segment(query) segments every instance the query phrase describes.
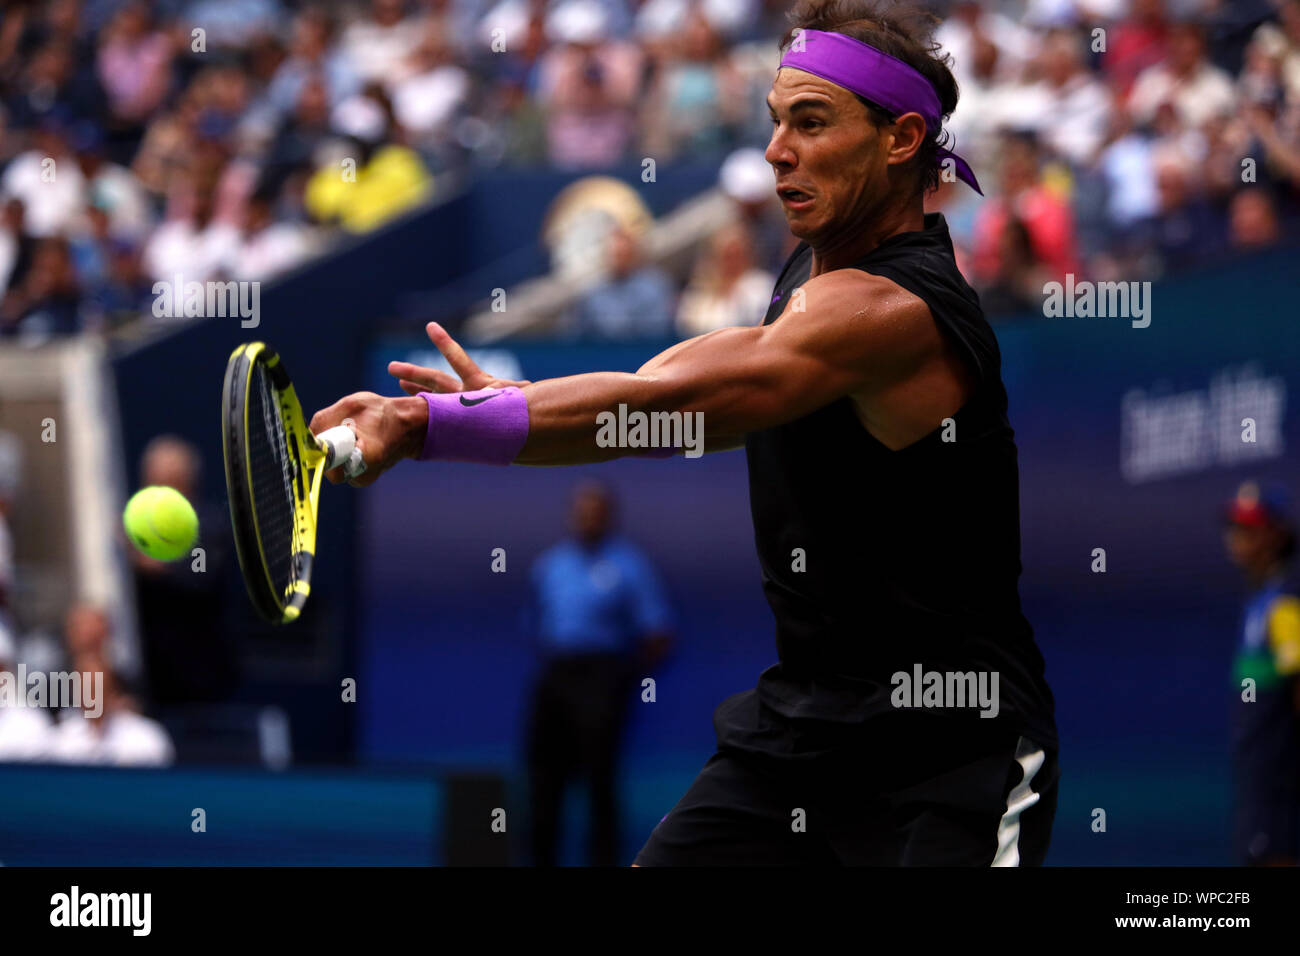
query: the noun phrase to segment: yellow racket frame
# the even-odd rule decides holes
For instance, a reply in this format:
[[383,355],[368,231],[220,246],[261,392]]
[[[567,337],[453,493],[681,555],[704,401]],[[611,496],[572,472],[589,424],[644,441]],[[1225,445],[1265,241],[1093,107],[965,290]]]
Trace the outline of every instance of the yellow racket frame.
[[[328,452],[309,430],[293,385],[277,353],[263,342],[241,344],[229,357],[223,392],[223,446],[229,503],[238,557],[250,600],[263,618],[274,624],[289,624],[298,618],[310,593],[310,579],[316,544],[317,518],[321,481],[327,467]],[[253,479],[246,441],[250,426],[261,427],[261,423],[249,423],[251,372],[258,363],[266,369],[278,394],[279,415],[294,472],[291,478],[294,491],[292,545],[293,581],[282,591],[276,587],[271,575],[252,493]]]

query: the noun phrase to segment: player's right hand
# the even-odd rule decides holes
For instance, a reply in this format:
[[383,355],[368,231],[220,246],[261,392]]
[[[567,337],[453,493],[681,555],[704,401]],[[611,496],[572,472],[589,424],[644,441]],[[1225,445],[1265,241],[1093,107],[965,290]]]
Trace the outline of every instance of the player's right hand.
[[424,399],[382,396],[369,392],[358,392],[344,397],[330,406],[315,413],[309,426],[313,434],[320,434],[330,428],[346,423],[352,428],[366,465],[366,471],[349,479],[342,464],[324,473],[326,480],[333,484],[345,482],[354,487],[365,487],[375,482],[382,474],[405,458],[415,458],[422,449],[427,428],[428,408]]

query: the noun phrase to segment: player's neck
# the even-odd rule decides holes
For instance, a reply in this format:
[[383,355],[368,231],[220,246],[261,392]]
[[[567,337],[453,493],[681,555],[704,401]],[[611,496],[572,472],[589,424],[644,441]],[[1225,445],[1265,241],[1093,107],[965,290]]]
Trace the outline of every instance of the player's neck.
[[891,237],[903,233],[921,231],[924,227],[924,208],[919,196],[916,200],[894,206],[871,216],[866,224],[859,221],[837,234],[808,241],[813,251],[809,278],[853,265]]

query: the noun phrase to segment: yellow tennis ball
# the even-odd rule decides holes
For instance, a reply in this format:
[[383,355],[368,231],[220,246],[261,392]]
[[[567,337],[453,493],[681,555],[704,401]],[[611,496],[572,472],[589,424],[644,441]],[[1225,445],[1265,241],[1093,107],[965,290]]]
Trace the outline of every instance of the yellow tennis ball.
[[188,500],[179,492],[169,487],[149,486],[136,492],[128,502],[123,514],[123,524],[129,538],[138,549],[150,557],[164,561],[176,560],[188,554],[196,539],[198,531],[197,515]]

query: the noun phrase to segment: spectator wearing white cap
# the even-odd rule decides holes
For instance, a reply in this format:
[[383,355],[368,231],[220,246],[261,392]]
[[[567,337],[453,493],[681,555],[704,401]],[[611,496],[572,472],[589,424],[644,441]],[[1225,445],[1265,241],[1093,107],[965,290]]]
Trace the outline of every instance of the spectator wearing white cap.
[[737,221],[746,227],[753,250],[754,261],[758,268],[776,274],[798,241],[792,234],[776,196],[774,172],[760,148],[746,147],[735,151],[727,157],[720,170],[719,187],[734,202]]
[[645,0],[635,13],[634,28],[637,37],[658,41],[681,35],[693,10],[697,10],[718,33],[732,40],[743,35],[758,15],[759,4],[753,0]]
[[378,81],[386,83],[399,79],[405,68],[405,63],[420,41],[420,36],[407,18],[403,0],[371,0],[370,7],[366,15],[350,24],[342,33],[341,49],[350,65],[363,81]]
[[396,117],[417,143],[431,147],[449,138],[451,123],[465,105],[470,93],[471,85],[469,73],[457,62],[451,36],[442,21],[425,21],[420,43],[410,56],[408,76],[390,85],[389,91]]
[[[307,182],[304,194],[305,208],[318,223],[336,224],[353,233],[374,229],[423,201],[431,194],[435,183],[420,155],[406,144],[407,134],[394,112],[391,101],[380,83],[370,83],[359,94],[344,101],[332,113],[332,126],[343,137],[321,151],[316,171]],[[346,158],[356,161],[355,182],[346,182],[338,174],[339,162]]]
[[19,198],[24,203],[26,231],[35,238],[46,238],[61,235],[75,223],[85,204],[86,184],[68,142],[67,130],[60,120],[48,119],[34,132],[32,148],[16,156],[5,169],[0,182],[0,199]]
[[[506,50],[518,48],[524,36],[529,21],[539,15],[548,21],[563,8],[573,6],[573,0],[461,0],[463,11],[478,1],[486,9],[482,16],[478,18],[478,35],[482,44],[490,48],[504,42]],[[636,5],[637,0],[585,0],[582,6],[596,6],[600,8],[606,37],[628,39],[633,31],[633,17],[628,4]]]

